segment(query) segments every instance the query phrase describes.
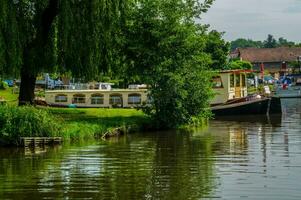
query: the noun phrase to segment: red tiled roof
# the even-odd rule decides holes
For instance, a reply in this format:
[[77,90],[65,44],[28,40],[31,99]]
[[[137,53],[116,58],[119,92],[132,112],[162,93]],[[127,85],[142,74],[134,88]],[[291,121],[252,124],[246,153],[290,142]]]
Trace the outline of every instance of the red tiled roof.
[[286,61],[287,62],[296,61],[298,56],[301,56],[301,48],[299,47],[281,47],[277,48],[242,48],[238,49],[240,58],[244,60],[248,61],[252,63],[271,62],[282,62]]

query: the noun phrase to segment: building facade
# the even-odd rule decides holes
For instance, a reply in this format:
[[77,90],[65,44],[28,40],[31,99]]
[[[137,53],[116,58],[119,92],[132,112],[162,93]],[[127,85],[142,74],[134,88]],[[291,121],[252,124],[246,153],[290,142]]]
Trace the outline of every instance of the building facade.
[[272,74],[277,76],[278,75],[282,72],[288,72],[292,70],[292,65],[291,67],[290,63],[295,61],[295,62],[300,60],[301,56],[301,48],[299,47],[281,47],[277,48],[239,48],[230,54],[231,59],[238,59],[251,62],[253,64],[254,70],[261,70],[261,66],[263,66],[265,70]]

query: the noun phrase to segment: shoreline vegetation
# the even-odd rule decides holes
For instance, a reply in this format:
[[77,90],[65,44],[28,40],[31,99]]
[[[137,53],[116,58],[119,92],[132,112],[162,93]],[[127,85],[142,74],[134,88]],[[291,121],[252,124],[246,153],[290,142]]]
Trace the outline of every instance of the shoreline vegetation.
[[[80,142],[90,140],[104,139],[128,133],[149,131],[158,129],[152,119],[141,110],[118,108],[60,108],[37,106],[17,106],[17,94],[12,94],[12,88],[8,88],[5,90],[0,90],[0,96],[4,98],[8,102],[4,105],[0,105],[0,146],[9,145],[14,145],[18,146],[20,143],[20,137],[62,137],[65,142]],[[201,119],[191,123],[192,126],[203,125],[206,123],[206,119]]]
[[62,137],[64,141],[79,142],[85,140],[101,139],[103,137],[115,136],[117,130],[124,134],[124,133],[135,132],[149,129],[150,125],[150,118],[141,111],[133,109],[117,109],[95,108],[59,108],[36,106],[38,107],[28,106],[17,107],[18,95],[13,93],[13,88],[7,88],[0,91],[0,96],[7,101],[6,105],[0,105],[0,145],[19,145],[19,137]]
[[[134,113],[128,117],[123,117],[123,113],[119,111],[122,118],[115,117],[114,122],[106,120],[113,118],[109,117],[102,118],[102,113],[93,117],[88,109],[86,113],[78,113],[76,119],[68,119],[73,114],[55,113],[54,115],[67,118],[67,130],[75,129],[81,132],[83,126],[88,126],[92,131],[102,132],[106,129],[117,124],[118,128],[138,123],[138,128],[144,119],[151,125],[149,130],[158,129],[162,130],[193,126],[201,124],[212,114],[208,111],[210,99],[214,96],[211,79],[214,72],[227,68],[229,45],[223,38],[223,33],[216,30],[210,30],[207,24],[197,23],[195,19],[199,18],[208,11],[215,0],[193,1],[171,0],[105,1],[63,1],[53,0],[39,1],[29,0],[24,2],[20,1],[3,0],[3,9],[0,9],[1,16],[0,25],[4,34],[0,34],[0,44],[2,48],[0,54],[0,78],[4,80],[15,80],[6,85],[19,85],[19,101],[8,103],[22,106],[35,105],[35,97],[43,94],[35,94],[38,86],[46,89],[55,88],[56,82],[65,85],[70,85],[78,83],[101,82],[114,84],[113,88],[126,88],[130,85],[143,84],[148,88],[149,101],[142,111],[145,115]],[[6,112],[18,112],[18,109],[10,108]],[[92,121],[99,121],[98,125]],[[105,112],[111,113],[110,109]]]
[[95,109],[63,108],[38,107],[28,106],[19,107],[14,105],[2,105],[0,108],[0,145],[14,145],[18,146],[20,143],[20,137],[62,137],[64,141],[77,142],[99,139],[103,137],[110,137],[110,134],[115,134],[116,130],[123,134],[126,133],[135,132],[147,129],[149,118],[140,111],[131,109],[105,109],[99,108]]
[[[98,140],[105,139],[112,137],[117,137],[124,134],[149,131],[154,130],[158,130],[150,118],[141,111],[133,109],[120,109],[114,108],[110,109],[106,108],[64,108],[42,107],[24,106],[20,107],[13,105],[0,105],[0,146],[16,146],[20,145],[20,137],[62,137],[65,142],[77,142]],[[203,126],[206,122],[205,119],[201,120]],[[190,127],[180,127],[185,129]]]

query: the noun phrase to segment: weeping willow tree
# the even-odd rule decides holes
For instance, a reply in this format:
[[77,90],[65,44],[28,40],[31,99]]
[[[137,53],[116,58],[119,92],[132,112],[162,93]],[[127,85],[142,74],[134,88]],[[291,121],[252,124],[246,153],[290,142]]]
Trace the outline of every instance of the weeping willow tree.
[[113,61],[113,52],[112,47],[127,4],[126,0],[19,0],[0,0],[0,74],[19,74],[21,81],[19,99],[19,105],[29,104],[33,104],[35,83],[38,73],[52,70],[59,66],[61,71],[71,71],[74,77],[79,77],[88,79],[109,68]]

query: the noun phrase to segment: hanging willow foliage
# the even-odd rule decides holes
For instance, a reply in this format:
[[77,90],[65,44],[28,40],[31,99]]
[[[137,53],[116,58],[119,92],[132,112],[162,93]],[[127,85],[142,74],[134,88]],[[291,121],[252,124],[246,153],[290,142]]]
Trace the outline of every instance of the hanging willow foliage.
[[4,0],[0,0],[0,75],[7,74],[16,74],[22,62],[21,47],[19,37],[18,24],[16,19],[16,15],[15,8],[12,1]]
[[113,60],[111,48],[114,43],[114,37],[118,31],[118,27],[126,6],[126,0],[39,0],[0,0],[0,73],[14,73],[19,72],[22,67],[30,74],[35,75],[45,69],[49,70],[54,68],[55,65],[60,65],[65,70],[73,72],[73,76],[91,78],[99,73],[108,69]]
[[74,76],[85,76],[85,78],[90,78],[109,68],[114,58],[112,56],[114,38],[118,28],[119,22],[122,17],[121,14],[126,2],[123,0],[88,0],[84,1],[60,1],[60,16],[58,22],[58,36],[59,62],[67,70],[71,70]]

